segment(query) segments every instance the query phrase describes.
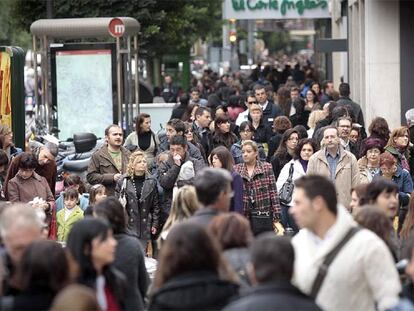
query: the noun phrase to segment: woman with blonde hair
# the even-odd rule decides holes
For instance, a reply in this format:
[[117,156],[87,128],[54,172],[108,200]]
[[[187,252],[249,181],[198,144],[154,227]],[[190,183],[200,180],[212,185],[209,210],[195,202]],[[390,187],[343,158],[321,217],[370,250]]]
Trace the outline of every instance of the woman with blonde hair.
[[186,185],[178,190],[173,200],[169,216],[164,226],[160,235],[159,244],[163,243],[167,238],[169,232],[173,226],[184,221],[192,216],[199,208],[199,204],[194,186]]
[[123,203],[127,216],[127,228],[137,235],[145,250],[148,240],[151,240],[151,235],[156,235],[158,231],[159,225],[160,205],[159,207],[157,184],[156,179],[150,176],[148,172],[146,156],[144,152],[140,151],[135,151],[130,157],[126,173],[118,182],[115,190],[116,196]]

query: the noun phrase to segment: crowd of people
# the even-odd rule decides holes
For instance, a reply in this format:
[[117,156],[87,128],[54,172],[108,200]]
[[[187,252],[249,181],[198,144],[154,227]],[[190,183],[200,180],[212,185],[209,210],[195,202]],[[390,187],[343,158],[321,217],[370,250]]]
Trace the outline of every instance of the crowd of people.
[[[390,129],[385,118],[377,116],[366,125],[361,107],[351,99],[350,86],[342,82],[336,92],[332,81],[317,82],[310,72],[299,74],[296,68],[277,78],[266,68],[247,77],[240,74],[217,76],[209,72],[187,93],[179,93],[168,76],[162,96],[170,101],[178,101],[162,135],[151,131],[151,116],[142,112],[135,119],[135,130],[126,137],[122,128],[114,123],[105,129],[105,144],[91,156],[85,181],[75,174],[65,177],[63,192],[55,192],[57,146],[49,143],[24,152],[13,147],[11,129],[0,127],[0,168],[1,180],[0,233],[2,246],[0,260],[1,294],[0,305],[3,310],[295,310],[414,310],[414,203],[413,190],[414,162],[414,108],[406,112],[406,125]],[[150,256],[158,262],[155,274],[148,274],[146,262]]]

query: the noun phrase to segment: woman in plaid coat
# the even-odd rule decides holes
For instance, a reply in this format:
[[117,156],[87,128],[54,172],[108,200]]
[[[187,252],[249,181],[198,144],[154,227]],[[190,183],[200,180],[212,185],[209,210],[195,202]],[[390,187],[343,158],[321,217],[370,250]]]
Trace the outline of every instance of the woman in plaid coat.
[[276,186],[276,182],[272,168],[270,164],[266,162],[262,162],[258,160],[258,148],[256,143],[250,140],[245,140],[242,145],[242,151],[244,163],[236,164],[235,171],[239,173],[243,179],[243,206],[245,215],[250,221],[254,235],[257,235],[263,232],[273,230],[273,223],[279,218],[280,210],[279,200]]

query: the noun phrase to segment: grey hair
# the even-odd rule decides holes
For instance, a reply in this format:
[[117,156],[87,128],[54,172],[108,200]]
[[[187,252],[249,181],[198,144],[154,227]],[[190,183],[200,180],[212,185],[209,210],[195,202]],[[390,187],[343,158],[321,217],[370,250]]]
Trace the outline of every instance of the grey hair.
[[18,227],[20,230],[26,228],[34,228],[39,229],[39,234],[43,228],[44,223],[36,210],[27,204],[18,203],[16,204],[12,204],[6,208],[3,212],[0,217],[0,233],[2,237],[6,236],[10,229],[13,228]]
[[58,146],[55,144],[51,142],[47,142],[44,147],[49,150],[49,151],[55,158],[58,154]]
[[407,124],[409,127],[414,124],[414,108],[407,110],[406,114],[405,112],[405,116],[407,123]]

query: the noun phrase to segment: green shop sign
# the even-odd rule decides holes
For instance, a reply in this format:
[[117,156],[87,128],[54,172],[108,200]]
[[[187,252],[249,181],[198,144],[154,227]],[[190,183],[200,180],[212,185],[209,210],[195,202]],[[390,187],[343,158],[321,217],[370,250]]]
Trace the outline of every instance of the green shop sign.
[[330,15],[328,5],[328,0],[225,0],[223,7],[224,11],[224,17],[227,19],[233,18],[238,19],[275,19],[298,18],[330,18]]

